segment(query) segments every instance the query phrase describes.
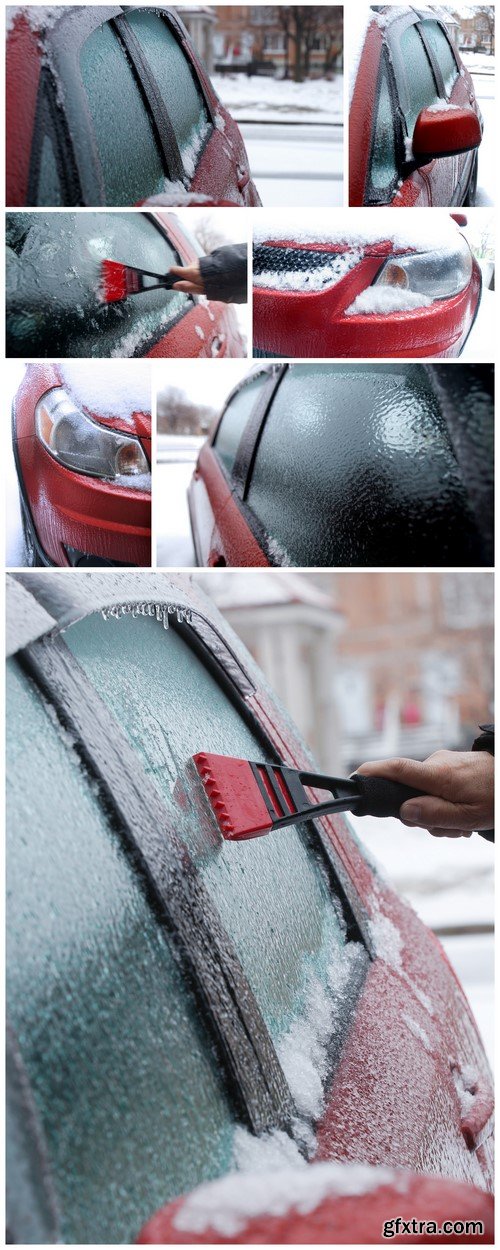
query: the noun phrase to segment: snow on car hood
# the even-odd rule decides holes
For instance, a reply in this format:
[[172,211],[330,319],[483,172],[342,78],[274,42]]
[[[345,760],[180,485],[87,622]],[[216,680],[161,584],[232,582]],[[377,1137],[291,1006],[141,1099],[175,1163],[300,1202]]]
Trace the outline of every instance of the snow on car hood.
[[348,212],[322,211],[304,216],[294,213],[267,213],[254,228],[254,242],[260,245],[268,243],[295,243],[300,246],[325,245],[349,249],[364,248],[390,241],[396,251],[426,252],[450,247],[456,242],[457,227],[447,211],[440,213],[435,210],[431,213],[426,209],[407,209],[404,214],[396,214],[392,208],[386,211],[380,209],[350,208]]
[[122,360],[118,362],[93,360],[90,368],[87,362],[67,361],[58,365],[58,371],[62,381],[76,403],[95,415],[107,418],[116,418],[130,426],[134,426],[133,413],[151,414],[151,379],[150,366],[144,362]]

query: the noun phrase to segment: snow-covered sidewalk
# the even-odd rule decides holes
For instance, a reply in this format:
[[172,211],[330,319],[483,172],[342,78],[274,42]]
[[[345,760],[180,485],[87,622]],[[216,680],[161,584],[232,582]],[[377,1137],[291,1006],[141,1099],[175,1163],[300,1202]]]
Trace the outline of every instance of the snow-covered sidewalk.
[[284,123],[320,123],[332,125],[341,125],[343,120],[343,74],[337,74],[332,81],[324,79],[314,79],[298,83],[288,80],[255,76],[248,77],[243,74],[213,75],[212,81],[221,100],[237,121],[278,121]]

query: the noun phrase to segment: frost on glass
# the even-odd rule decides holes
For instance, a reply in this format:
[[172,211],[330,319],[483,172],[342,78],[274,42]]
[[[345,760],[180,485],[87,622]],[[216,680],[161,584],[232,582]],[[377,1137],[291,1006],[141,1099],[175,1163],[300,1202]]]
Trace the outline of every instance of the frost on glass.
[[401,36],[401,57],[405,70],[406,100],[403,105],[408,134],[411,139],[417,118],[420,112],[436,101],[438,95],[433,73],[420,36],[416,27],[412,25],[407,28]]
[[204,101],[187,58],[168,25],[159,15],[135,9],[127,13],[127,19],[135,34],[152,71],[169,114],[180,151],[186,176],[190,181],[194,174],[197,163],[211,126]]
[[380,84],[376,118],[374,129],[374,139],[371,159],[370,174],[373,186],[378,189],[384,189],[390,186],[397,178],[394,123],[387,71],[382,63]]
[[304,1015],[312,977],[325,988],[331,966],[343,961],[344,938],[322,861],[308,843],[306,833],[294,827],[261,838],[237,843],[223,841],[190,757],[201,750],[264,761],[265,751],[209,671],[173,629],[165,632],[153,618],[106,620],[94,615],[71,627],[65,635],[66,642],[117,719],[160,790],[171,811],[175,829],[183,837],[195,859],[232,940],[275,1043],[283,1039],[297,1018]]
[[439,518],[457,508],[466,516],[467,502],[439,405],[423,371],[409,365],[373,366],[343,366],[291,365],[279,387],[259,443],[247,501],[271,537],[286,550],[292,563],[299,566],[319,566],[380,563],[380,550],[390,551],[394,541],[406,532],[409,558],[418,546],[429,524],[436,525],[436,500],[439,500]]
[[8,1012],[18,1039],[45,1137],[61,1219],[62,1240],[71,1243],[132,1244],[143,1222],[165,1201],[227,1171],[231,1156],[234,1124],[209,1038],[199,1018],[196,1004],[169,950],[169,941],[115,832],[109,827],[94,789],[81,768],[70,737],[48,715],[34,690],[13,661],[8,676],[9,745],[8,750]]
[[164,170],[148,114],[128,60],[109,24],[105,23],[90,36],[83,46],[80,57],[81,73],[89,104],[105,187],[106,203],[113,205],[130,205],[162,192],[164,181]]
[[218,428],[215,445],[218,454],[228,472],[232,471],[240,440],[248,420],[264,384],[268,383],[268,374],[262,374],[240,388],[229,404]]
[[100,298],[102,260],[109,259],[163,274],[179,259],[162,232],[142,213],[108,212],[73,213],[66,212],[34,214],[8,213],[6,229],[7,329],[7,351],[9,355],[80,357],[98,357],[142,355],[157,341],[173,321],[192,305],[189,297],[180,292],[147,291],[116,304],[103,304]]
[[37,204],[44,205],[60,206],[63,202],[63,198],[60,177],[52,140],[48,133],[44,133],[43,137],[37,193]]
[[445,87],[446,95],[450,95],[459,73],[455,58],[445,33],[437,22],[431,21],[425,21],[422,25],[424,34],[430,44],[440,68]]

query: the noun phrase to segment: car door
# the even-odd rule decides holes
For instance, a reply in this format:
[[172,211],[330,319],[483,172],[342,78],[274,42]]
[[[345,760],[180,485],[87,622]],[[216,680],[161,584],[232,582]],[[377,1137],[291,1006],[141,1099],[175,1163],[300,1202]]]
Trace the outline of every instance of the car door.
[[[235,1167],[249,1166],[269,1140],[285,1161],[301,1161],[312,1148],[312,1124],[325,1107],[331,1063],[329,1045],[335,1036],[335,1053],[349,1027],[368,967],[368,955],[352,905],[335,872],[333,848],[313,827],[290,828],[283,838],[258,839],[236,847],[222,841],[190,757],[201,748],[264,759],[276,755],[254,697],[256,684],[216,625],[176,587],[156,579],[157,601],[134,602],[134,583],[120,582],[126,599],[110,592],[111,583],[86,583],[85,617],[67,601],[65,634],[46,630],[51,616],[33,599],[28,643],[9,660],[10,759],[9,764],[9,1002],[12,1062],[11,1239],[20,1241],[28,1219],[37,1235],[26,1240],[131,1244],[144,1221],[165,1201]],[[27,1149],[32,1169],[22,1171]]]

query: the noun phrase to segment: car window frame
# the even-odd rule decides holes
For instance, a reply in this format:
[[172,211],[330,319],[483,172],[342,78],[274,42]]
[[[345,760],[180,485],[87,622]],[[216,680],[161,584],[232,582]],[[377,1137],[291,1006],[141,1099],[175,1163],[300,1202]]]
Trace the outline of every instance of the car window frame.
[[[60,108],[57,99],[57,87],[49,65],[41,65],[29,165],[26,207],[78,207],[81,202],[81,186],[71,133],[68,126],[65,111]],[[61,204],[52,206],[41,202],[38,196],[38,190],[40,183],[43,140],[47,136],[52,145],[62,194]]]
[[[217,459],[217,464],[228,485],[240,501],[244,500],[257,445],[260,439],[263,427],[278,387],[288,365],[282,365],[277,367],[262,367],[245,376],[232,390],[226,400],[208,440]],[[233,399],[257,378],[267,374],[267,378],[257,395],[252,409],[241,434],[231,472],[227,468],[217,451],[217,438],[220,428]]]
[[[46,55],[56,83],[59,79],[63,86],[63,109],[68,132],[72,137],[73,152],[81,191],[79,206],[106,207],[130,207],[126,205],[111,205],[107,203],[101,162],[94,126],[80,69],[80,54],[83,44],[105,22],[115,23],[126,19],[127,10],[120,6],[90,6],[64,9],[54,26],[45,32]],[[115,25],[114,33],[129,63],[143,101],[147,98],[149,115],[167,181],[172,181],[169,153],[166,149],[167,137],[174,128],[160,92],[148,63],[147,82],[141,82],[141,69],[135,48],[135,34],[129,26],[128,31],[134,38],[129,40],[130,50],[126,52]],[[160,14],[150,4],[144,8],[165,21],[179,45],[193,75],[210,119],[211,128],[197,157],[198,164],[215,128],[214,108],[203,76],[199,71],[181,23],[177,21],[171,10],[165,10]],[[162,134],[158,134],[153,110],[161,121]],[[191,182],[182,167],[182,181]],[[138,9],[142,12],[141,6],[131,5],[130,10]]]
[[[389,202],[393,197],[399,181],[405,161],[404,136],[404,120],[400,104],[396,80],[391,57],[388,47],[384,42],[381,52],[378,70],[377,81],[372,117],[372,128],[367,166],[364,203],[375,206]],[[387,84],[391,101],[394,126],[395,156],[395,175],[390,183],[384,188],[376,187],[372,179],[372,170],[376,138],[376,126],[383,81],[384,77]]]

